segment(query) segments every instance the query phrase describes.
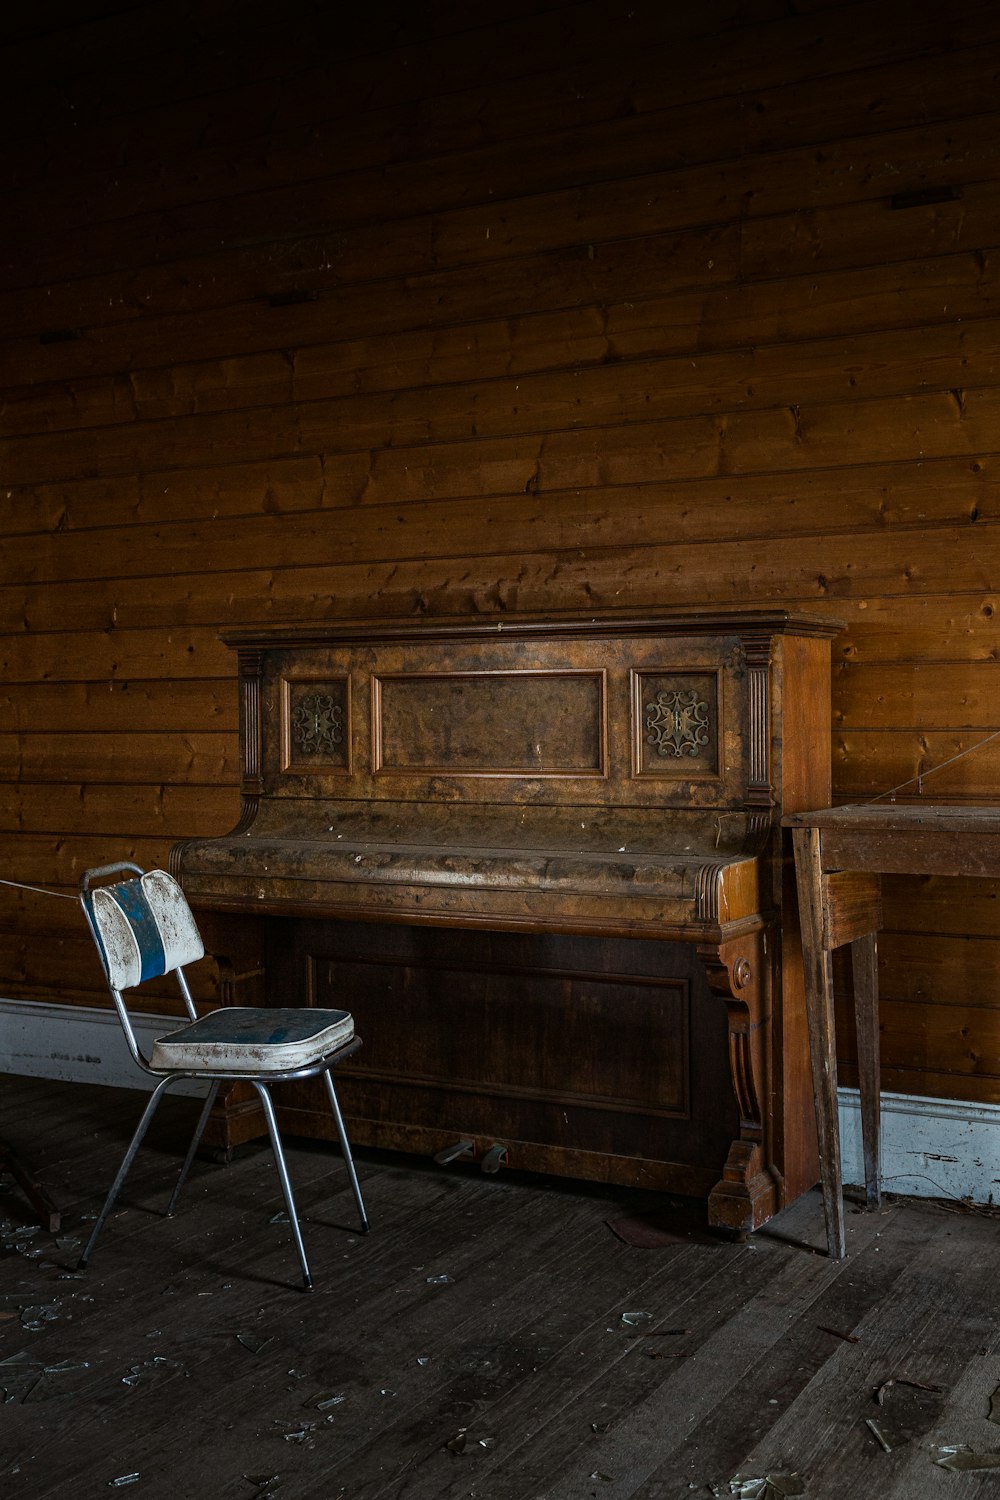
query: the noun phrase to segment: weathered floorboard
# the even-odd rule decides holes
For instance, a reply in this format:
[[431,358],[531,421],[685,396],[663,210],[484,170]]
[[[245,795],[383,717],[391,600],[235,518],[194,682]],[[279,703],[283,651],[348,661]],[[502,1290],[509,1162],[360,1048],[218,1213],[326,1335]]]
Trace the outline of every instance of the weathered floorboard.
[[[139,1472],[129,1493],[165,1500],[190,1492],[233,1500],[262,1490],[308,1500],[459,1500],[471,1493],[495,1500],[571,1500],[602,1493],[644,1500],[677,1500],[736,1475],[798,1470],[811,1497],[936,1499],[961,1483],[963,1495],[991,1495],[990,1477],[956,1480],[933,1466],[936,1442],[997,1448],[988,1402],[999,1381],[994,1218],[896,1199],[876,1214],[848,1213],[848,1259],[833,1263],[813,1246],[823,1238],[818,1194],[805,1198],[744,1245],[708,1239],[675,1204],[676,1242],[634,1249],[610,1232],[605,1219],[666,1208],[653,1196],[433,1167],[367,1152],[359,1162],[374,1229],[360,1239],[339,1155],[325,1146],[290,1143],[289,1153],[318,1290],[302,1295],[287,1227],[273,1221],[281,1196],[267,1149],[243,1148],[228,1168],[199,1160],[173,1220],[161,1216],[196,1107],[186,1098],[166,1101],[84,1278],[63,1280],[104,1191],[141,1107],[138,1093],[6,1076],[0,1094],[0,1130],[13,1138],[67,1214],[60,1237],[11,1231],[30,1217],[11,1186],[0,1190],[0,1361],[21,1354],[27,1364],[0,1366],[5,1399],[0,1469],[4,1497],[98,1499],[114,1479]],[[907,1416],[911,1440],[888,1455],[878,1447],[865,1418]],[[874,1392],[894,1379],[883,1408]],[[622,1313],[650,1314],[630,1327]],[[48,1306],[47,1320],[22,1310]]]

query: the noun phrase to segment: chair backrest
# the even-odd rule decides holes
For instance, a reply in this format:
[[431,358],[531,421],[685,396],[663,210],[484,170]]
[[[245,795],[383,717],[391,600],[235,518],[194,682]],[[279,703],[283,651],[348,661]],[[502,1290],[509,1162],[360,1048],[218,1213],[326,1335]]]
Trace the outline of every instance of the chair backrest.
[[174,971],[201,958],[205,950],[196,924],[180,885],[167,873],[159,869],[113,884],[89,888],[92,877],[99,872],[88,872],[81,882],[81,899],[87,913],[110,987],[119,992],[136,986],[149,979]]
[[[79,894],[87,923],[94,938],[111,994],[133,1059],[146,1072],[154,1071],[141,1051],[122,991],[136,987],[146,980],[174,971],[189,1019],[197,1020],[197,1012],[182,966],[205,955],[202,940],[184,894],[174,878],[162,870],[146,871],[127,861],[86,871],[81,878]],[[132,878],[105,885],[95,885],[96,881],[131,871]]]

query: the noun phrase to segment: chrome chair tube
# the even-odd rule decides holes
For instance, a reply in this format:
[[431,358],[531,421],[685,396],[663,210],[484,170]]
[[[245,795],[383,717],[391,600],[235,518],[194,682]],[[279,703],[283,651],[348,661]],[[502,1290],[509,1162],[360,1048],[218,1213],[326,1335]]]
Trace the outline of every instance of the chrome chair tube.
[[362,1233],[369,1233],[370,1226],[339,1102],[329,1068],[323,1075],[335,1122],[336,1128],[350,1183],[360,1219]]
[[185,1183],[217,1096],[221,1080],[216,1080],[212,1084],[206,1097],[186,1156],[166,1211],[166,1217],[172,1217],[182,1189]]
[[160,1081],[153,1090],[100,1213],[84,1250],[77,1264],[77,1269],[85,1270],[91,1254],[101,1231],[111,1211],[162,1096],[175,1080],[169,1077]]
[[293,1236],[302,1269],[304,1288],[311,1291],[313,1283],[302,1237],[292,1189],[272,1101],[266,1085],[253,1079],[253,1084],[257,1091],[263,1107],[278,1174],[290,1220]]

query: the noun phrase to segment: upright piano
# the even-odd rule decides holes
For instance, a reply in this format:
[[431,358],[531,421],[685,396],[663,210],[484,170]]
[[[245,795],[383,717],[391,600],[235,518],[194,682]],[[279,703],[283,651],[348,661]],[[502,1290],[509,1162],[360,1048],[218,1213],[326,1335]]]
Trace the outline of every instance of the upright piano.
[[[818,1179],[799,942],[781,817],[828,803],[830,786],[830,641],[837,624],[780,610],[718,609],[539,620],[468,619],[235,630],[223,636],[239,658],[243,814],[230,835],[180,842],[170,856],[220,965],[225,1003],[315,1004],[349,1007],[366,1045],[339,1076],[342,1102],[355,1143],[707,1197],[711,1224],[752,1231]],[[263,1130],[254,1100],[236,1084],[218,1107],[208,1138],[226,1150]],[[281,1123],[290,1132],[327,1137],[333,1128],[318,1092],[289,1085],[279,1100]]]

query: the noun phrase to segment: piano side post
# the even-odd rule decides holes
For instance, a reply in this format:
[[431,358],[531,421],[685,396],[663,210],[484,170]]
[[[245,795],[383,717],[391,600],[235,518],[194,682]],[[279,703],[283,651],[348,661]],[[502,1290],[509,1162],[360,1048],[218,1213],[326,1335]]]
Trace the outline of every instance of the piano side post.
[[721,1178],[708,1197],[709,1221],[713,1226],[749,1233],[767,1221],[781,1207],[783,1175],[774,1168],[770,1124],[762,1105],[769,1081],[768,1026],[771,1019],[771,977],[766,928],[747,936],[717,945],[698,945],[698,955],[704,965],[711,991],[723,1001],[727,1009],[730,1075],[738,1109],[739,1133],[730,1146]]

